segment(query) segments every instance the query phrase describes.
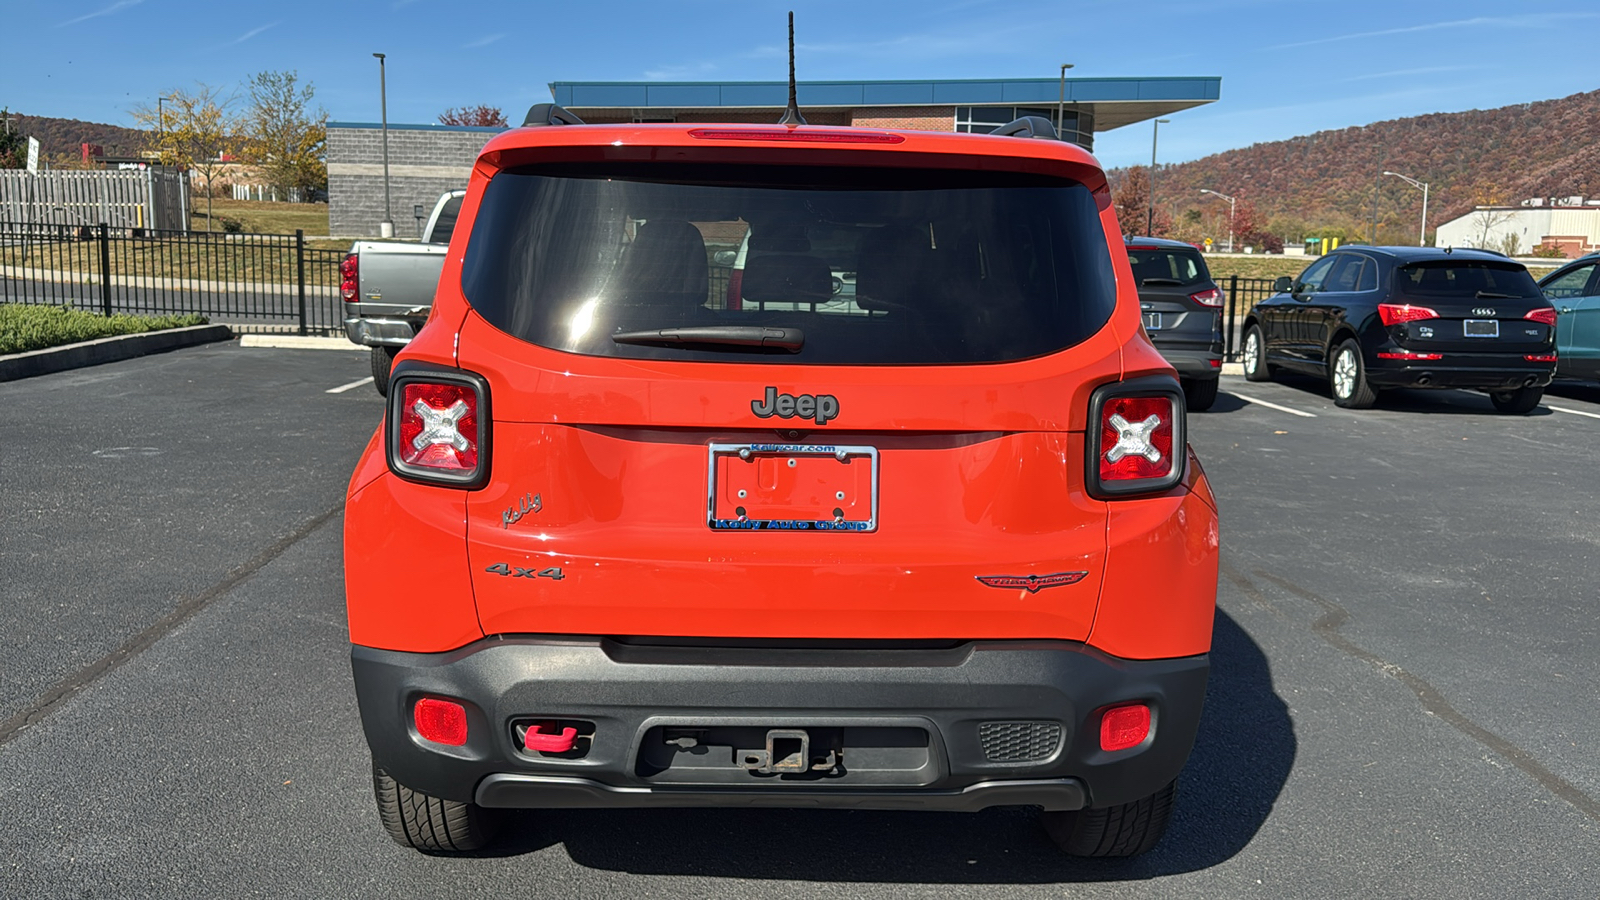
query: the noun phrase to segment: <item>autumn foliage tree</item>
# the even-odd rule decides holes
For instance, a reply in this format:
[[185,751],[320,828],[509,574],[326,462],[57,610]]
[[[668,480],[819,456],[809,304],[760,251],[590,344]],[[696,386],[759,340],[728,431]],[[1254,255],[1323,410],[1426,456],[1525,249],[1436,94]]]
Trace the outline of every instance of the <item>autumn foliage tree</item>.
[[508,127],[508,122],[501,108],[481,105],[466,107],[452,107],[439,114],[439,124],[465,126],[498,127]]
[[[0,169],[20,169],[25,167],[27,155],[27,143],[22,134],[12,132],[4,127],[0,127]],[[0,120],[10,118],[9,109],[0,109]]]
[[1151,185],[1149,169],[1143,166],[1134,166],[1119,172],[1112,185],[1113,203],[1119,223],[1124,233],[1130,235],[1167,236],[1172,230],[1172,222],[1169,214],[1159,206],[1154,209],[1153,220],[1151,214]]
[[249,105],[238,123],[242,144],[242,157],[258,169],[266,182],[287,197],[290,191],[297,189],[304,195],[327,186],[327,173],[325,159],[327,112],[320,108],[312,109],[314,86],[310,83],[300,84],[295,71],[262,71],[248,81]]
[[153,150],[157,150],[161,164],[178,166],[198,172],[206,183],[208,231],[213,220],[211,202],[214,178],[228,162],[222,158],[236,147],[237,122],[232,112],[233,95],[224,95],[219,88],[198,82],[194,90],[174,90],[154,107],[145,105],[134,108],[132,116],[148,129]]

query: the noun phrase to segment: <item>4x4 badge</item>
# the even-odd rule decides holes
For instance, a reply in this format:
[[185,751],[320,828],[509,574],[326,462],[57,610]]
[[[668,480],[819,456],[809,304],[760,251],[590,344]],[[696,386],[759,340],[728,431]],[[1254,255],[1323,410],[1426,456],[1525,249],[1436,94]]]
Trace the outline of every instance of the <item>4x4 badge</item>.
[[1083,571],[1039,575],[1017,576],[1002,575],[996,576],[975,576],[978,581],[987,586],[999,588],[1022,588],[1033,594],[1043,588],[1074,584],[1086,577],[1089,572]]
[[767,386],[764,399],[750,402],[752,411],[757,417],[768,418],[775,415],[781,418],[813,418],[817,425],[824,425],[839,414],[840,406],[838,399],[832,395],[818,395],[802,394],[797,396],[788,394],[778,394],[775,387]]

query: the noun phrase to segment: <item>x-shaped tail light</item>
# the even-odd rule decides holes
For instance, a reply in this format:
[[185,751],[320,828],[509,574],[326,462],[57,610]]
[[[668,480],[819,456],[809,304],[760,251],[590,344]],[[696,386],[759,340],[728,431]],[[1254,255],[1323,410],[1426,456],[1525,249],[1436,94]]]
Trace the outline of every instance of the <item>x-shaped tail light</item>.
[[1163,457],[1162,451],[1152,444],[1152,435],[1162,423],[1160,416],[1153,414],[1138,422],[1130,422],[1120,414],[1114,414],[1106,421],[1116,432],[1117,441],[1105,454],[1106,460],[1111,463],[1116,463],[1129,455],[1142,457],[1151,463],[1159,463]]

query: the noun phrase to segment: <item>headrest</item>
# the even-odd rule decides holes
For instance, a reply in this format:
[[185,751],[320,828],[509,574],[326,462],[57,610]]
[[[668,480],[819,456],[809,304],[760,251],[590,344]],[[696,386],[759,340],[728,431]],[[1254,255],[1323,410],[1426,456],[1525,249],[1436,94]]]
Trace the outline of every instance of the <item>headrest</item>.
[[863,238],[857,267],[856,302],[862,309],[873,310],[905,309],[917,306],[923,279],[934,260],[929,236],[925,231],[905,225],[889,225]]
[[832,274],[827,262],[818,257],[790,255],[764,255],[748,258],[742,278],[741,291],[743,299],[756,303],[779,302],[816,303],[826,302],[832,298]]
[[651,219],[639,227],[636,236],[625,257],[620,285],[621,291],[627,296],[670,294],[681,295],[698,305],[706,300],[708,289],[708,272],[705,244],[699,230],[685,220]]

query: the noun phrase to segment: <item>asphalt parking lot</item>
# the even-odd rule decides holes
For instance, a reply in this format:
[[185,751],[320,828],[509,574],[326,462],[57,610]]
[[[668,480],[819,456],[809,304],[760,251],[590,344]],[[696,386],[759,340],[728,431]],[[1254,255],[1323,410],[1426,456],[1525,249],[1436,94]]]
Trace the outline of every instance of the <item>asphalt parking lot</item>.
[[13,411],[0,473],[0,626],[7,638],[0,673],[0,897],[475,897],[506,894],[570,897],[1206,896],[1597,897],[1600,883],[1600,598],[1593,587],[1599,532],[1600,390],[1556,389],[1532,417],[1500,416],[1481,394],[1417,391],[1386,397],[1374,411],[1342,411],[1310,380],[1254,385],[1229,376],[1213,412],[1190,416],[1191,438],[1216,489],[1224,522],[1222,579],[1207,714],[1167,838],[1147,857],[1095,863],[1061,857],[1022,810],[974,814],[719,810],[519,813],[511,842],[475,859],[430,858],[395,846],[378,826],[348,668],[341,577],[340,499],[355,458],[381,418],[381,401],[364,379],[364,352],[256,350],[233,342],[0,385],[0,404]]

